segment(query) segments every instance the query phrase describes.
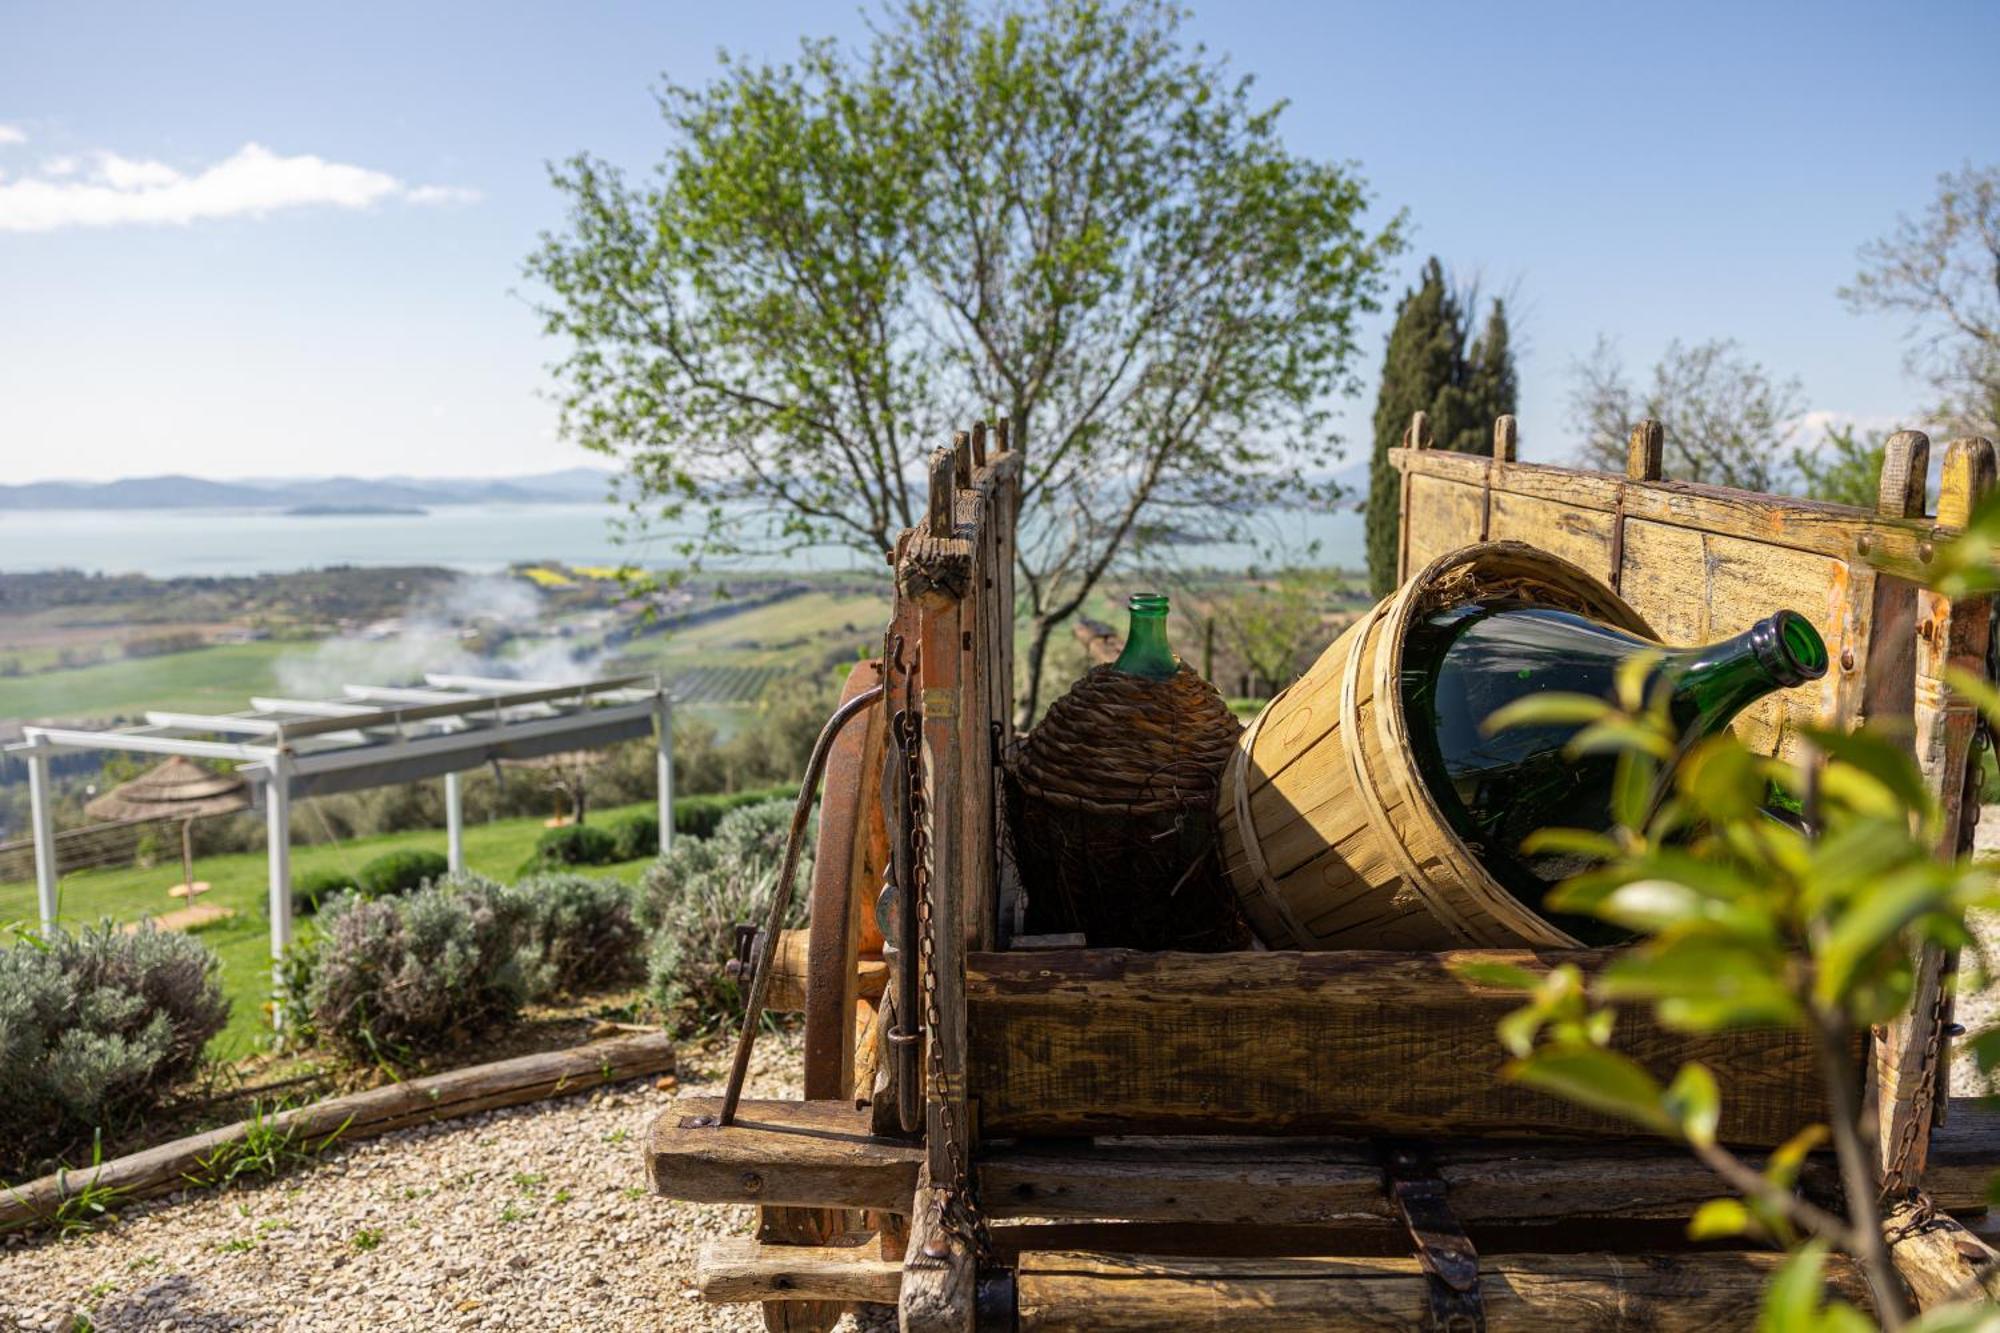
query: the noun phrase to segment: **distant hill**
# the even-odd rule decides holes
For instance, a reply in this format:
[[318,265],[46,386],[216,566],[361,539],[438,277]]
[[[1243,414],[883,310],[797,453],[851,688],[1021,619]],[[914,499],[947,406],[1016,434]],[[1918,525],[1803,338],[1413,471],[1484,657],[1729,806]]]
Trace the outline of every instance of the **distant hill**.
[[181,475],[126,478],[108,482],[54,481],[0,486],[0,510],[213,508],[220,509],[292,509],[314,506],[403,508],[476,503],[557,503],[602,501],[611,491],[615,474],[579,467],[515,478],[270,478],[218,481]]

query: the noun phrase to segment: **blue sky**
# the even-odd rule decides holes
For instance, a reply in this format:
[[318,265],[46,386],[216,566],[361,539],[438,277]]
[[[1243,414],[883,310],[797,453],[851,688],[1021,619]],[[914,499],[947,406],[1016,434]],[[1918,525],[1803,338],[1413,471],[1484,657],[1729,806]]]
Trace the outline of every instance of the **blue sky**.
[[[659,77],[706,79],[718,48],[781,59],[804,34],[860,34],[862,11],[842,5],[80,5],[0,1],[0,188],[41,182],[0,211],[0,461],[5,481],[179,471],[217,476],[325,473],[508,474],[588,461],[557,437],[544,366],[552,357],[523,292],[520,261],[562,211],[543,164],[582,148],[645,170],[662,144],[651,92]],[[1986,90],[2000,43],[2000,5],[1226,4],[1198,4],[1191,31],[1290,104],[1286,135],[1297,151],[1358,162],[1383,216],[1407,208],[1416,230],[1396,290],[1432,251],[1457,273],[1518,294],[1525,455],[1565,455],[1568,368],[1604,332],[1640,372],[1671,338],[1734,337],[1773,371],[1800,376],[1811,409],[1883,425],[1912,417],[1924,394],[1903,372],[1901,330],[1892,320],[1848,314],[1834,298],[1860,244],[1927,202],[1939,171],[2000,158],[2000,102]],[[87,226],[64,220],[123,202],[67,192],[107,181],[162,190],[155,219]],[[1362,369],[1370,390],[1345,413],[1350,455],[1363,449],[1386,314],[1367,328]]]

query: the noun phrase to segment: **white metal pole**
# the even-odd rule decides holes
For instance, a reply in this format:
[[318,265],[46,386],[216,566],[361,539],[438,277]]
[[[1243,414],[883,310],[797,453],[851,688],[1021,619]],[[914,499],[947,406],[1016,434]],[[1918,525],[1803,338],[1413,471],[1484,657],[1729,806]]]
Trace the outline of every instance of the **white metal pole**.
[[454,771],[445,774],[444,783],[448,845],[448,867],[451,874],[456,876],[465,874],[461,781],[459,773]]
[[[284,953],[292,939],[292,904],[289,843],[290,825],[290,799],[289,786],[291,759],[289,754],[281,752],[269,760],[269,779],[266,788],[267,843],[271,940],[273,967],[274,997]],[[281,1028],[285,1017],[274,1003],[274,1019]]]
[[659,811],[660,851],[663,855],[670,850],[673,834],[672,698],[662,689],[656,697],[657,790]]
[[45,934],[55,926],[58,908],[58,868],[53,826],[50,747],[38,743],[27,755],[30,794],[31,822],[38,900],[42,928]]

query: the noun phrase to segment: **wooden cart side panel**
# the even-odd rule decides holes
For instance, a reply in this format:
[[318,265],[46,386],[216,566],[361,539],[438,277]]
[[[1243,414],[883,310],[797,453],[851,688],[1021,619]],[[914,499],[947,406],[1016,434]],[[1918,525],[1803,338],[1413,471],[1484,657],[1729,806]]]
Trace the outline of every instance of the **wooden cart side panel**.
[[[1977,768],[1971,761],[1979,720],[1972,702],[1950,691],[1945,678],[1951,669],[1985,675],[1992,599],[1984,596],[1955,599],[1920,589],[1915,598],[1917,629],[1912,707],[1916,758],[1943,814],[1941,854],[1951,858],[1967,848],[1977,813]],[[1923,1173],[1936,1108],[1943,1103],[1950,1061],[1948,1030],[1951,1022],[1950,976],[1956,961],[1936,944],[1925,944],[1916,958],[1916,991],[1910,1012],[1876,1033],[1874,1069],[1881,1173],[1886,1191],[1897,1192],[1915,1185]],[[1942,468],[1937,518],[1940,529],[1960,529],[1995,484],[1995,455],[1991,442],[1975,437],[1952,441]]]
[[[1498,1079],[1506,1055],[1492,1035],[1498,1019],[1519,1005],[1518,994],[1464,982],[1449,967],[1455,956],[1496,959],[1539,970],[1569,960],[1594,968],[1610,955],[1582,952],[1156,954],[1087,950],[1052,953],[981,953],[967,960],[969,1067],[984,1138],[1135,1133],[1577,1135],[1630,1137],[1632,1126]],[[1723,1108],[1722,1137],[1748,1145],[1774,1145],[1825,1114],[1810,1047],[1795,1034],[1771,1031],[1695,1036],[1665,1032],[1637,1011],[1621,1016],[1618,1045],[1664,1078],[1688,1060],[1703,1060],[1730,1091]]]

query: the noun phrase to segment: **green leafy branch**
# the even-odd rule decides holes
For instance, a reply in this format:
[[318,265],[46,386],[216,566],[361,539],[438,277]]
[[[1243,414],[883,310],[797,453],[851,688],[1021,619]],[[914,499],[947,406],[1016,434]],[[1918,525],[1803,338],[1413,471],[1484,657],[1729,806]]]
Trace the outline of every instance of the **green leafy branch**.
[[[1885,1327],[1903,1327],[1908,1319],[1882,1236],[1873,1168],[1862,1134],[1856,1034],[1909,1009],[1916,983],[1914,956],[1925,941],[1980,956],[1965,913],[2000,905],[1992,874],[1972,864],[1936,857],[1942,814],[1906,749],[1876,730],[1806,733],[1824,761],[1814,769],[1754,754],[1728,733],[1684,748],[1668,713],[1669,683],[1655,678],[1657,659],[1644,655],[1623,666],[1612,699],[1550,693],[1518,701],[1489,718],[1488,729],[1557,724],[1579,728],[1569,750],[1617,755],[1612,830],[1548,829],[1531,836],[1523,850],[1584,853],[1601,864],[1550,893],[1549,908],[1599,917],[1634,932],[1640,940],[1591,979],[1570,965],[1542,974],[1484,963],[1460,967],[1472,979],[1522,990],[1529,1001],[1499,1024],[1499,1038],[1513,1057],[1503,1076],[1680,1140],[1741,1197],[1710,1200],[1691,1220],[1694,1239],[1746,1235],[1796,1251],[1768,1295],[1766,1322],[1787,1328],[1867,1327],[1862,1314],[1837,1302],[1820,1310],[1818,1273],[1831,1246],[1861,1261]],[[1755,1167],[1718,1142],[1723,1091],[1708,1067],[1687,1063],[1666,1084],[1612,1045],[1619,1003],[1644,1003],[1665,1028],[1697,1033],[1776,1027],[1801,1033],[1815,1052],[1828,1094],[1830,1124],[1808,1128]],[[1808,1153],[1831,1140],[1847,1204],[1844,1218],[1799,1195],[1797,1178]],[[2000,694],[1982,681],[1956,684],[2000,718]],[[1990,1033],[1975,1043],[1984,1055],[2000,1057],[2000,1040]],[[1776,1323],[1777,1308],[1810,1314]],[[1807,810],[1813,828],[1785,812]]]

